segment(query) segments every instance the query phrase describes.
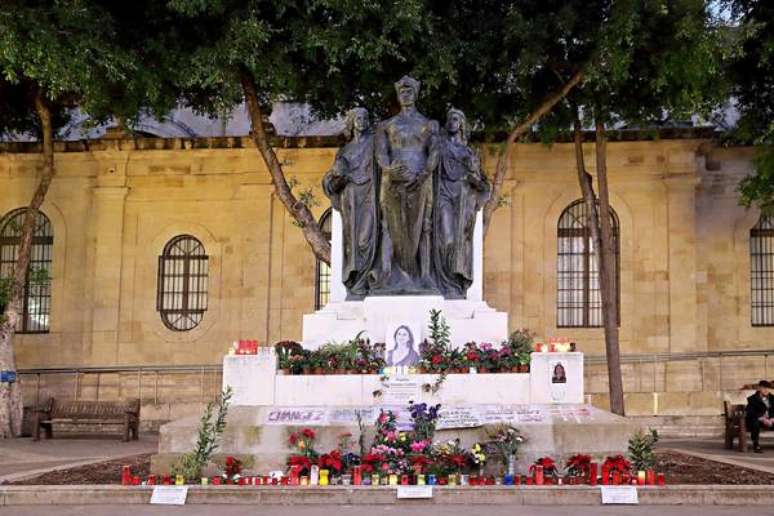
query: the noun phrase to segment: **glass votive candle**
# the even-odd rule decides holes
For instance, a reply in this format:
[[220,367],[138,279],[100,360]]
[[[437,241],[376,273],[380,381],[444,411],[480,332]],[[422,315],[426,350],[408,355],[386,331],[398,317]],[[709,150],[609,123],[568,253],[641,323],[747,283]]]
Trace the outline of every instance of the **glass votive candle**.
[[201,485],[205,486],[208,485],[209,485],[209,479],[206,477],[201,477]]
[[660,486],[664,486],[665,484],[665,474],[660,472],[658,473],[657,474],[657,485]]
[[417,477],[417,485],[426,485],[426,478],[424,474],[418,474]]

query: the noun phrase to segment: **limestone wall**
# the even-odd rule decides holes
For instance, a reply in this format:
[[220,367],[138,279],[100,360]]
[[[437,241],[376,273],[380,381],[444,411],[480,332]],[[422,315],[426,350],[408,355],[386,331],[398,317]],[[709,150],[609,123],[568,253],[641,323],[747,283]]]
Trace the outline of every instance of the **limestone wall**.
[[[59,144],[56,156],[57,174],[43,208],[54,226],[52,326],[49,334],[16,336],[19,368],[47,367],[218,364],[230,340],[253,337],[263,342],[300,338],[302,315],[314,307],[314,257],[274,194],[263,163],[247,137],[195,140],[105,140]],[[750,324],[748,235],[759,214],[737,206],[737,181],[751,170],[751,151],[743,148],[718,149],[701,139],[664,139],[656,141],[624,141],[609,143],[610,198],[621,224],[621,342],[623,354],[674,353],[774,349],[774,327],[754,328]],[[541,336],[573,337],[585,354],[604,354],[603,329],[556,329],[556,224],[562,209],[579,197],[572,145],[519,144],[505,190],[510,203],[496,212],[485,246],[484,298],[495,308],[509,313],[511,329],[528,327]],[[721,368],[714,359],[625,366],[629,410],[637,413],[719,413],[722,395],[767,373],[761,358],[747,358]],[[168,239],[183,233],[193,234],[204,244],[210,262],[209,307],[200,326],[190,332],[172,332],[163,325],[156,309],[157,258]],[[336,151],[335,140],[285,139],[277,143],[288,176],[299,180],[298,190],[312,186],[321,204],[313,209],[319,215],[328,206],[318,186]],[[32,145],[4,145],[0,158],[0,215],[27,203],[42,162]],[[586,368],[586,389],[597,405],[605,405],[606,377],[603,365]],[[193,375],[164,378],[174,393],[199,389]],[[130,387],[102,377],[100,391],[129,395]],[[486,169],[493,171],[495,157],[491,149],[482,149]],[[592,145],[586,151],[589,171],[594,169]],[[92,387],[83,384],[81,396],[93,396]],[[659,393],[655,412],[653,393]]]

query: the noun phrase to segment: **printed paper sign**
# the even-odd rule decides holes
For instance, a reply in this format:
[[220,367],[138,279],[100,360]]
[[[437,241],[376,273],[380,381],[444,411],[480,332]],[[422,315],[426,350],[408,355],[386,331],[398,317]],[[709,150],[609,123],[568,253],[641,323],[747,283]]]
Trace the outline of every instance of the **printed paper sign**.
[[381,401],[385,405],[392,405],[407,406],[410,401],[415,401],[419,400],[421,395],[421,385],[418,380],[407,377],[393,377],[384,382],[383,396]]
[[600,486],[602,498],[602,504],[638,504],[638,493],[635,486]]
[[458,407],[442,408],[436,425],[436,429],[468,428],[477,427],[482,425],[482,419],[479,411],[477,407]]
[[433,497],[433,493],[432,486],[426,486],[398,486],[397,491],[397,499],[427,499]]
[[185,505],[188,491],[188,486],[156,486],[153,490],[152,495],[150,500],[150,504],[171,505]]

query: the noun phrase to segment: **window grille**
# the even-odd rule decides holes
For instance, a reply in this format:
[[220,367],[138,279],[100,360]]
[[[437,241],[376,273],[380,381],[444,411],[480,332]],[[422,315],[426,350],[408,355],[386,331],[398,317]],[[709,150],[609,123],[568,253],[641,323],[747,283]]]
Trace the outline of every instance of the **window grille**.
[[158,262],[157,308],[166,327],[174,331],[187,331],[196,327],[201,321],[208,306],[208,257],[201,242],[191,235],[181,235],[174,238],[167,243]]
[[774,326],[774,216],[762,215],[757,224],[750,230],[751,285],[751,322],[753,326]]
[[[558,222],[557,239],[557,327],[602,327],[602,308],[599,272],[590,225],[590,214],[583,199],[579,199],[568,206],[561,215]],[[620,324],[620,262],[619,223],[616,213],[610,207],[610,216],[614,239],[616,284],[619,310],[617,316]]]
[[[329,265],[319,259],[316,260],[315,289],[315,309],[318,310],[327,304],[329,300],[331,287],[331,270]],[[324,235],[330,242],[332,231],[331,226],[332,212],[329,207],[322,215],[319,222]]]
[[[51,300],[51,272],[53,248],[53,231],[51,223],[44,213],[38,210],[34,225],[30,261],[26,275],[23,297],[23,305],[22,314],[15,330],[18,333],[48,333],[50,326]],[[8,213],[0,222],[0,278],[7,280],[13,278],[21,241],[21,233],[27,208],[21,208]]]

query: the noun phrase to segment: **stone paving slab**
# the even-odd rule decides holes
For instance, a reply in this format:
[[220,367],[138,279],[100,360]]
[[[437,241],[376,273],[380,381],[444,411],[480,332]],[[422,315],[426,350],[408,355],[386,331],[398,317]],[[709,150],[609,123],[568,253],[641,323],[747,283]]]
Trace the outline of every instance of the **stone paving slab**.
[[764,454],[753,453],[751,449],[744,453],[734,450],[725,450],[723,441],[715,439],[708,440],[663,440],[658,443],[657,449],[668,449],[680,453],[706,459],[774,474],[774,441],[760,441]]
[[158,448],[158,436],[153,434],[141,434],[139,441],[124,442],[111,436],[105,438],[72,436],[36,441],[29,438],[12,439],[0,441],[0,482],[19,480],[47,472],[146,453],[154,453]]
[[[366,488],[337,486],[321,487],[292,487],[190,486],[187,504],[243,504],[267,506],[284,505],[357,505],[361,506],[396,505],[403,507],[431,507],[444,505],[531,506],[561,505],[570,506],[599,506],[601,502],[600,488],[587,486],[525,486],[515,487],[499,486],[467,488],[451,487],[435,487],[433,498],[428,500],[397,500],[395,487]],[[148,504],[153,486],[126,487],[110,485],[106,486],[0,486],[0,506],[45,505]],[[682,505],[693,506],[716,505],[734,505],[774,507],[774,490],[769,486],[674,485],[662,487],[639,487],[640,505]]]

